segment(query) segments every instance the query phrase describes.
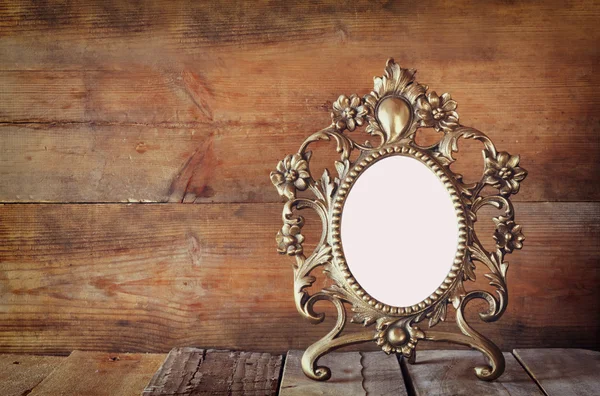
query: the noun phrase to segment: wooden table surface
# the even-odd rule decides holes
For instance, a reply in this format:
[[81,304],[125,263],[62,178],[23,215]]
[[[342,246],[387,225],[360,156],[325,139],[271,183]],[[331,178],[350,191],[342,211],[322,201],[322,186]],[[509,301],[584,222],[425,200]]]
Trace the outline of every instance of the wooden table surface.
[[300,366],[301,351],[289,351],[286,356],[264,353],[209,350],[187,347],[174,349],[168,354],[118,354],[74,351],[69,357],[18,355],[0,355],[0,393],[4,396],[56,396],[60,395],[117,396],[256,395],[308,396],[315,395],[476,395],[505,396],[536,395],[563,396],[579,395],[583,396],[600,394],[600,352],[577,349],[519,349],[505,355],[507,364],[505,374],[493,382],[482,382],[473,375],[472,367],[484,361],[482,355],[473,351],[419,351],[416,364],[411,365],[381,352],[340,352],[327,355],[319,362],[332,369],[332,378],[326,382],[310,381],[302,372]]
[[20,396],[24,395],[35,396],[45,395],[49,396],[70,395],[94,396],[107,395],[140,395],[145,386],[159,368],[167,355],[163,354],[139,354],[73,351],[68,357],[47,357],[27,355],[0,355],[0,395],[5,396]]

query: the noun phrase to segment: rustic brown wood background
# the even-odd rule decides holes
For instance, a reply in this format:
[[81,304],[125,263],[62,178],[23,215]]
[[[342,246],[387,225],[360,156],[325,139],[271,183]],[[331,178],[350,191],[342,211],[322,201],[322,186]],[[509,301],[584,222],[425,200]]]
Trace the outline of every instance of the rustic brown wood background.
[[[501,322],[477,326],[506,349],[533,347],[569,347],[600,348],[600,179],[600,77],[600,3],[592,1],[400,2],[388,1],[274,2],[173,2],[164,0],[132,5],[122,1],[40,2],[3,1],[0,6],[0,202],[0,310],[0,352],[69,353],[73,349],[164,352],[182,345],[277,352],[306,347],[329,329],[304,323],[293,307],[291,260],[275,253],[274,235],[280,226],[281,203],[267,176],[281,157],[296,150],[306,135],[329,124],[329,107],[339,94],[366,94],[390,55],[403,66],[419,69],[418,79],[440,93],[449,91],[458,102],[462,123],[488,132],[500,149],[519,154],[530,174],[515,202],[527,238],[524,249],[509,258],[510,305]],[[463,169],[481,169],[479,147],[466,145]],[[491,235],[491,222],[481,228]]]

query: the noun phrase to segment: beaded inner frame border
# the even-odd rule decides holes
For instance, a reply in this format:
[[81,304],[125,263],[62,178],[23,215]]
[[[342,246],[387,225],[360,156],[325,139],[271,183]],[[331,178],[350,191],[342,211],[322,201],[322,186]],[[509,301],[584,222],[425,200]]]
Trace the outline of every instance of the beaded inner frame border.
[[[314,324],[324,321],[325,314],[314,311],[314,303],[323,300],[331,302],[337,310],[337,320],[333,329],[304,352],[301,366],[307,376],[316,380],[328,380],[331,375],[329,368],[316,364],[319,358],[332,350],[351,344],[374,341],[387,353],[403,354],[411,364],[415,361],[415,348],[420,340],[449,341],[477,349],[487,357],[488,364],[475,367],[475,373],[481,380],[494,380],[504,372],[504,358],[498,347],[470,326],[464,318],[465,307],[472,299],[484,299],[488,309],[478,314],[483,321],[492,322],[499,319],[505,311],[508,300],[506,277],[508,266],[504,256],[523,247],[522,227],[514,222],[514,209],[509,197],[517,193],[527,173],[519,164],[519,156],[497,151],[491,140],[478,130],[460,125],[456,101],[447,93],[439,96],[414,80],[415,70],[402,68],[390,58],[382,77],[374,77],[374,90],[363,97],[341,95],[333,104],[331,125],[309,136],[296,153],[287,155],[270,175],[270,179],[285,202],[282,216],[283,226],[277,235],[278,252],[294,257],[294,299],[299,313]],[[340,238],[340,221],[345,197],[354,182],[368,166],[391,155],[407,155],[416,158],[432,170],[449,191],[458,214],[460,234],[456,257],[447,277],[437,290],[420,303],[410,307],[391,307],[376,300],[362,288],[347,267]],[[483,144],[483,172],[479,182],[467,183],[450,169],[460,139],[475,139]],[[336,177],[326,168],[321,178],[314,178],[310,171],[311,152],[306,149],[318,140],[335,140],[340,159],[334,163]],[[474,227],[479,209],[487,205],[493,206],[503,213],[493,218],[496,228],[494,235],[495,250],[487,251],[477,237]],[[296,212],[308,208],[315,210],[323,223],[319,242],[311,253],[304,252],[302,228],[306,220]],[[497,294],[481,290],[465,290],[465,282],[475,282],[475,264],[484,265],[486,278]],[[417,128],[433,128],[442,135],[438,142],[427,147],[419,146],[414,139]],[[438,323],[446,319],[449,303],[455,308],[458,333],[432,330]],[[312,294],[307,290],[317,279],[310,273],[318,267],[333,281],[332,285]],[[379,142],[375,147],[368,140],[360,144],[347,133],[364,126],[367,134],[378,138]],[[365,326],[361,331],[342,334],[347,322],[347,306],[352,314],[350,322]],[[310,198],[298,196],[299,190],[313,194]],[[358,158],[350,162],[350,154],[356,149]]]
[[[371,153],[360,162],[353,166],[339,187],[333,205],[331,222],[332,244],[332,253],[345,280],[353,291],[374,309],[378,310],[384,315],[397,315],[401,316],[419,313],[447,295],[458,277],[466,252],[467,230],[465,209],[449,175],[445,172],[444,168],[440,166],[425,152],[407,145],[393,145]],[[397,307],[384,304],[369,294],[353,276],[347,265],[341,241],[341,216],[346,198],[355,181],[373,164],[393,155],[402,155],[416,159],[430,169],[440,180],[449,193],[457,216],[459,232],[458,245],[454,260],[445,279],[431,295],[415,305],[406,307]]]

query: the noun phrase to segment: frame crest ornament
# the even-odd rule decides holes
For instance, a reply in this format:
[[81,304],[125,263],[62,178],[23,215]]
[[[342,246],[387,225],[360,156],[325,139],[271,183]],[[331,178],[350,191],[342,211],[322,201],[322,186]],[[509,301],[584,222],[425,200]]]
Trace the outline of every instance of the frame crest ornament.
[[[323,322],[325,315],[314,310],[315,302],[327,300],[337,309],[337,320],[333,329],[305,351],[302,360],[304,374],[315,380],[328,380],[332,374],[329,368],[317,365],[317,360],[328,352],[347,345],[373,341],[387,353],[399,353],[414,363],[416,354],[415,349],[419,341],[447,341],[471,347],[483,353],[489,364],[475,367],[475,374],[479,379],[491,381],[503,374],[505,364],[503,355],[495,344],[473,329],[465,319],[465,309],[470,300],[481,299],[487,302],[487,310],[478,314],[484,322],[497,321],[505,311],[508,301],[506,278],[508,263],[504,261],[506,254],[523,247],[522,227],[514,222],[514,209],[509,197],[517,192],[527,173],[519,164],[519,157],[498,151],[490,139],[481,131],[460,125],[456,102],[447,92],[439,96],[414,80],[415,70],[402,68],[392,59],[388,59],[383,77],[375,77],[373,91],[362,98],[354,94],[349,97],[342,95],[333,103],[330,126],[312,134],[301,145],[297,153],[287,155],[270,175],[270,179],[285,202],[282,215],[283,225],[276,238],[279,253],[294,256],[294,300],[299,313],[313,324]],[[412,156],[434,172],[449,192],[459,220],[459,240],[455,259],[445,280],[428,298],[411,307],[395,307],[384,304],[368,294],[353,277],[346,263],[340,238],[340,220],[345,198],[356,178],[373,163],[392,155]],[[460,139],[475,139],[483,144],[484,169],[480,180],[474,183],[465,183],[460,175],[450,170]],[[313,178],[309,167],[311,156],[308,145],[319,140],[335,140],[340,159],[335,162],[336,177],[326,168],[320,179]],[[493,220],[497,228],[493,236],[496,243],[494,252],[486,250],[476,235],[474,228],[479,210],[488,204],[504,212]],[[301,232],[305,221],[296,211],[308,208],[315,210],[322,222],[322,231],[318,245],[307,255],[303,248],[304,237]],[[465,282],[475,282],[475,263],[485,266],[485,276],[497,294],[481,290],[465,290]],[[427,147],[420,146],[413,140],[419,127],[433,128],[442,135],[439,142]],[[449,303],[456,309],[456,322],[461,333],[432,330],[438,323],[445,320]],[[333,281],[332,285],[312,294],[307,290],[317,279],[310,273],[318,267]],[[369,135],[379,138],[379,145],[373,146],[368,140],[362,144],[345,134],[363,126]],[[347,305],[352,313],[350,322],[364,325],[363,331],[341,334],[347,323]],[[309,191],[315,198],[299,197],[297,191]],[[358,158],[350,162],[350,153],[358,149]],[[497,191],[484,195],[486,185]]]

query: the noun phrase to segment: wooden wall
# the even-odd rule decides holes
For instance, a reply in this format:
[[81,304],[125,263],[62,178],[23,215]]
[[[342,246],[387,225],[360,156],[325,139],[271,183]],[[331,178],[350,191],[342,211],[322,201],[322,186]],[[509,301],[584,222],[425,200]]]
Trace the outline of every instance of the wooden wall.
[[[293,306],[291,260],[276,255],[274,236],[280,226],[281,203],[267,176],[281,157],[296,150],[306,135],[329,124],[329,108],[340,93],[365,95],[391,55],[403,66],[418,69],[418,80],[440,93],[449,91],[458,102],[462,123],[488,132],[500,149],[519,154],[530,175],[515,200],[518,219],[526,233],[525,249],[509,257],[510,306],[500,323],[477,326],[506,349],[532,347],[571,347],[600,348],[600,186],[599,3],[591,1],[396,2],[392,1],[272,2],[173,2],[164,0],[131,5],[121,1],[42,2],[6,1],[0,4],[0,202],[0,300],[0,352],[69,353],[72,349],[158,352],[185,345],[278,352],[305,347],[328,330],[302,321]],[[464,168],[481,167],[481,154],[474,149],[464,158]]]

